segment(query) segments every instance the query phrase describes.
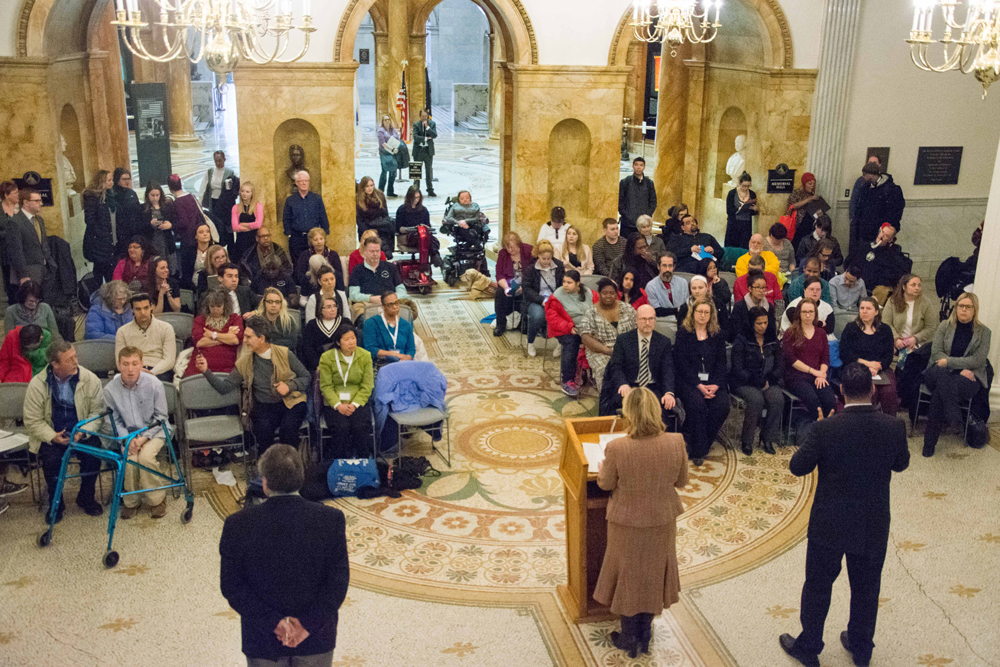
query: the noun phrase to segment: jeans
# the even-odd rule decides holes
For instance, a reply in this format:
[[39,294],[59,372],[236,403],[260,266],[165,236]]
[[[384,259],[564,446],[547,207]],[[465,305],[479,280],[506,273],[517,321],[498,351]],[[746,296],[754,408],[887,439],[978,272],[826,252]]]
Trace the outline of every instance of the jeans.
[[[394,189],[394,185],[398,166],[394,156],[390,154],[385,155],[380,154],[381,173],[379,178],[378,189],[386,194],[386,196],[395,196]],[[388,178],[388,190],[384,189]]]
[[541,304],[533,303],[529,303],[527,309],[527,340],[528,344],[534,343],[535,337],[540,330],[544,330],[546,321],[544,308]]
[[561,379],[563,384],[574,381],[576,374],[577,360],[581,343],[581,336],[574,334],[566,334],[568,335],[559,336],[558,340],[561,346]]
[[302,402],[290,408],[286,407],[284,403],[280,401],[276,403],[255,403],[251,416],[252,433],[257,447],[257,455],[260,455],[273,444],[275,431],[279,432],[279,442],[290,445],[297,448],[299,441],[299,431],[305,419],[307,410],[307,402]]
[[767,443],[780,443],[780,423],[783,410],[784,394],[780,386],[770,386],[765,390],[750,386],[742,386],[734,389],[733,393],[743,400],[745,404],[744,420],[742,430],[741,444],[745,447],[752,447],[756,430],[761,421],[763,410],[767,409],[767,415],[761,427],[761,441]]
[[[42,442],[38,451],[38,455],[46,483],[50,508],[54,499],[55,491],[63,458],[68,446]],[[97,477],[102,465],[100,459],[86,454],[77,453],[80,470],[80,488],[76,499],[79,504],[92,504],[95,500],[95,488]],[[95,438],[87,438],[82,442],[95,446],[101,446]],[[62,497],[59,501],[62,507]]]
[[818,409],[822,408],[824,417],[836,408],[837,403],[836,394],[832,386],[828,385],[820,390],[816,388],[812,377],[797,377],[786,380],[786,389],[805,404],[807,415],[810,420],[815,421],[818,417]]
[[331,457],[340,459],[349,458],[368,458],[372,456],[371,439],[371,412],[368,404],[358,407],[352,415],[346,417],[329,405],[323,405],[323,411],[327,427],[331,433],[332,447]]

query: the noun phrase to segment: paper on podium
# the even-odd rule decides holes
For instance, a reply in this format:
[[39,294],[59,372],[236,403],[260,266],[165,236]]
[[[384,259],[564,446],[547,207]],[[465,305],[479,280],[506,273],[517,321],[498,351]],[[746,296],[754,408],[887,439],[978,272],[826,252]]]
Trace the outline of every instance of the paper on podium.
[[609,442],[617,438],[624,437],[622,433],[599,434],[599,442],[595,443],[591,442],[586,442],[582,443],[585,456],[588,462],[588,469],[590,473],[597,473],[600,462],[604,460],[606,447]]

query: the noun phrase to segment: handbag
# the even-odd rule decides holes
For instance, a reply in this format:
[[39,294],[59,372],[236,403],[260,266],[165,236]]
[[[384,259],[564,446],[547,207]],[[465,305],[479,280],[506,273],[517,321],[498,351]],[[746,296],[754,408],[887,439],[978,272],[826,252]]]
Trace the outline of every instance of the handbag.
[[796,228],[797,211],[790,206],[787,213],[779,218],[779,223],[786,227],[789,239],[794,239]]
[[990,441],[990,430],[988,424],[974,416],[970,416],[966,436],[966,442],[968,446],[976,449],[980,449],[986,446]]
[[332,496],[337,497],[357,495],[358,490],[367,487],[380,487],[380,481],[375,459],[368,458],[366,459],[334,459],[330,465],[327,475],[327,484]]

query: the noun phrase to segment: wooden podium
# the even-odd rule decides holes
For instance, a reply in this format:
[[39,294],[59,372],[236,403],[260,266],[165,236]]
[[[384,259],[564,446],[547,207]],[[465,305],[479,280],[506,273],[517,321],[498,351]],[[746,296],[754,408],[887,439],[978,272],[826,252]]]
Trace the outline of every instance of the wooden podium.
[[571,619],[576,623],[593,622],[615,618],[606,607],[592,598],[602,564],[606,546],[606,507],[611,494],[597,486],[596,474],[590,474],[582,442],[597,442],[601,433],[624,432],[624,419],[612,417],[566,419],[566,437],[558,470],[565,486],[565,504],[568,583],[557,587],[557,592]]

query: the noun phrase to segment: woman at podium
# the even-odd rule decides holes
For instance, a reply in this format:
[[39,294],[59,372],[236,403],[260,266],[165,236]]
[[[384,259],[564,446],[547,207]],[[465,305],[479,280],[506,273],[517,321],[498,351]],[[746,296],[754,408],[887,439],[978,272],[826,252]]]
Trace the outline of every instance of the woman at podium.
[[676,549],[676,518],[684,511],[676,490],[688,484],[687,452],[681,434],[665,433],[659,401],[651,390],[640,386],[631,390],[623,401],[623,414],[628,426],[627,435],[609,442],[598,475],[598,486],[613,493],[607,505],[607,548],[593,598],[621,617],[621,631],[610,633],[614,645],[632,658],[649,651],[653,618],[678,600],[680,587]]

